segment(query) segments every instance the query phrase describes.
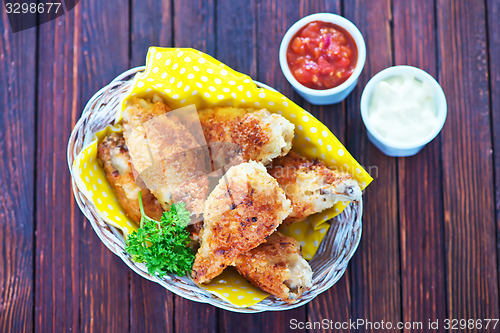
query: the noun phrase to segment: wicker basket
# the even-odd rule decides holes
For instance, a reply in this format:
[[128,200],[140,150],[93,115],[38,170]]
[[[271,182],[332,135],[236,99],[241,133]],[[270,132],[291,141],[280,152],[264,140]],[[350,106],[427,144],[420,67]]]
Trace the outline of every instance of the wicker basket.
[[[359,243],[361,236],[362,201],[353,202],[345,208],[343,212],[330,221],[332,225],[328,231],[317,252],[310,262],[313,272],[313,287],[308,291],[294,304],[288,304],[272,296],[248,308],[241,308],[215,296],[197,286],[190,278],[171,275],[161,278],[149,275],[144,264],[134,262],[125,250],[125,239],[119,230],[107,224],[100,216],[93,202],[86,197],[75,181],[72,166],[75,159],[81,150],[91,143],[95,133],[103,129],[114,122],[117,108],[119,109],[122,98],[129,88],[133,77],[138,72],[144,70],[144,67],[137,67],[129,70],[120,75],[109,84],[97,92],[90,100],[85,107],[81,117],[73,129],[68,145],[68,164],[72,178],[72,185],[75,198],[80,208],[88,219],[100,239],[109,249],[123,260],[130,268],[143,277],[160,284],[172,292],[178,295],[194,301],[206,303],[231,311],[246,313],[251,313],[292,309],[303,305],[309,302],[318,295],[333,286],[342,276]],[[268,88],[266,85],[256,83],[262,87]]]

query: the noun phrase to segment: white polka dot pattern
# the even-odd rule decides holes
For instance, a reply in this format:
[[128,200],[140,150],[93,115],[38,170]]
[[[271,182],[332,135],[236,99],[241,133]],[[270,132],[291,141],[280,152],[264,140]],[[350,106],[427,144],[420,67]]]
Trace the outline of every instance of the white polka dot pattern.
[[209,283],[200,287],[209,292],[234,304],[241,307],[248,307],[268,297],[268,294],[257,288],[256,288],[238,274],[234,268],[227,268],[223,273]]

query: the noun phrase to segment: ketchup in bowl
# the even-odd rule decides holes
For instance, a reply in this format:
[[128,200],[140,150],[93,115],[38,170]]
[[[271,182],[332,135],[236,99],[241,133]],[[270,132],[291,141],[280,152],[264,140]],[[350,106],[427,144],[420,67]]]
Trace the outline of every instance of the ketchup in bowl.
[[357,47],[353,38],[345,29],[331,23],[319,21],[314,21],[301,28],[291,40],[287,50],[287,62],[292,74],[298,82],[305,86],[314,89],[323,90],[336,87],[346,81],[353,72],[355,68],[357,60]]

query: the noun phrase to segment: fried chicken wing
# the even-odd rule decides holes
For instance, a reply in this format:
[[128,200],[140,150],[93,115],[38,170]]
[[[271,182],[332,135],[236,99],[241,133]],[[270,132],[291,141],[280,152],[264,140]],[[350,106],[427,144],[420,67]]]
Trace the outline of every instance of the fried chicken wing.
[[150,191],[144,188],[141,189],[135,182],[129,155],[128,149],[125,144],[125,141],[122,135],[117,133],[111,133],[104,138],[98,146],[98,160],[105,172],[108,180],[121,206],[127,215],[136,223],[140,223],[141,215],[138,200],[138,194],[142,189],[142,194],[143,204],[146,214],[153,219],[160,219],[164,209]]
[[129,148],[133,166],[140,178],[151,191],[159,200],[165,209],[174,202],[186,202],[186,207],[194,216],[202,213],[205,199],[208,195],[208,180],[206,175],[211,172],[208,148],[200,144],[181,120],[182,110],[171,111],[164,103],[159,101],[152,103],[142,99],[131,100],[123,113],[124,135]]
[[239,273],[256,286],[272,294],[289,303],[293,303],[308,289],[312,286],[312,272],[311,268],[307,262],[302,256],[300,250],[299,242],[291,237],[287,237],[278,232],[274,232],[267,240],[266,242],[247,252],[239,255],[235,262],[235,267]]
[[[266,164],[274,158],[285,155],[290,151],[294,134],[294,125],[279,114],[272,114],[265,109],[258,110],[229,107],[217,107],[212,109],[203,109],[198,111],[199,118],[206,140],[211,147],[212,158],[216,165],[222,166],[225,162],[220,162],[221,154],[223,160],[228,158],[228,154],[241,154],[245,162],[252,160]],[[226,143],[227,146],[222,145],[216,146],[212,143]],[[216,148],[222,148],[223,152],[222,154]],[[239,149],[232,149],[235,147]]]
[[329,169],[321,162],[317,160],[310,161],[294,152],[290,152],[289,154],[281,158],[275,159],[268,171],[270,175],[277,179],[278,183],[292,203],[293,210],[284,223],[290,223],[302,220],[312,214],[320,212],[331,207],[338,201],[349,201],[358,200],[361,196],[362,192],[356,180],[348,173]]
[[134,128],[142,125],[153,118],[167,113],[172,110],[169,106],[165,104],[161,98],[155,94],[151,100],[147,99],[139,98],[135,98],[128,101],[128,105],[123,112],[123,124],[125,129],[129,132]]
[[169,107],[157,98],[156,101],[150,102],[144,99],[137,98],[130,101],[128,106],[123,112],[123,134],[130,153],[132,164],[135,171],[135,176],[147,186],[158,199],[166,210],[168,207],[169,195],[168,191],[163,184],[164,178],[158,165],[152,165],[156,160],[152,159],[148,148],[149,146],[148,138],[142,125],[155,117],[162,115],[170,111]]
[[276,181],[267,172],[265,167],[260,163],[252,161],[231,167],[209,196],[205,204],[204,217],[204,225],[200,236],[201,242],[193,267],[192,276],[196,283],[206,283],[221,273],[227,266],[232,265],[234,261],[240,254],[248,251],[262,243],[280,224],[288,215],[291,209],[290,202]]

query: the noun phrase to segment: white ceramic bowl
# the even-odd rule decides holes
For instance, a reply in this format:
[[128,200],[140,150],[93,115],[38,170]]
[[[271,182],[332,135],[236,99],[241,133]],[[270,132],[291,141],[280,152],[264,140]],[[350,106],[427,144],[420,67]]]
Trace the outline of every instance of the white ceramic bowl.
[[[284,36],[281,43],[279,55],[280,65],[284,75],[288,81],[303,98],[312,104],[322,105],[339,103],[349,95],[357,84],[358,78],[361,73],[365,63],[366,55],[366,48],[364,40],[360,32],[354,24],[345,18],[336,14],[326,13],[318,13],[304,17],[291,26]],[[339,86],[330,89],[320,90],[312,89],[303,85],[297,81],[291,72],[288,65],[286,53],[291,40],[300,29],[309,23],[315,21],[319,21],[328,22],[339,26],[345,29],[353,38],[356,44],[358,56],[356,66],[351,76]]]
[[[447,113],[447,105],[444,93],[438,82],[428,73],[418,68],[410,66],[393,66],[381,71],[371,78],[364,89],[362,94],[360,107],[362,119],[367,129],[369,140],[385,154],[389,156],[396,156],[400,157],[416,155],[423,147],[437,136],[441,130],[445,122]],[[374,88],[381,81],[396,76],[405,74],[413,76],[422,81],[429,82],[432,86],[434,90],[434,97],[436,105],[437,121],[434,129],[428,135],[417,140],[413,143],[401,143],[397,144],[382,137],[374,130],[370,123],[368,115],[369,110],[369,106]]]

